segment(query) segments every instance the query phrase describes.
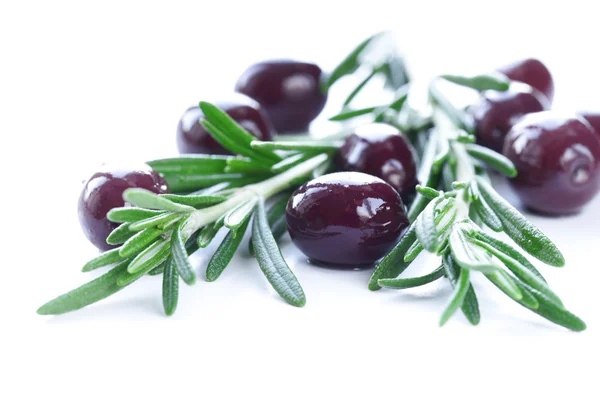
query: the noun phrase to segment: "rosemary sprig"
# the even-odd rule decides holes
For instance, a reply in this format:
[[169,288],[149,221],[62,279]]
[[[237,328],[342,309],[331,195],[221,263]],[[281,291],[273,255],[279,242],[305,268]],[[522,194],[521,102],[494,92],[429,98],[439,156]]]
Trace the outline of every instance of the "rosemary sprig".
[[[170,185],[174,184],[176,194],[160,195],[141,189],[127,189],[122,196],[132,207],[112,209],[107,216],[110,220],[123,223],[109,236],[109,241],[122,246],[99,255],[84,266],[84,272],[106,266],[114,266],[106,274],[47,303],[37,311],[41,314],[59,314],[78,309],[110,296],[147,274],[163,274],[163,303],[166,315],[171,315],[176,309],[179,290],[179,278],[189,285],[195,284],[196,276],[188,257],[199,248],[207,246],[222,226],[230,230],[209,263],[206,274],[209,281],[215,280],[229,264],[238,249],[245,232],[253,217],[252,243],[260,268],[276,291],[293,306],[303,306],[306,301],[302,288],[282,257],[266,216],[264,200],[310,178],[315,170],[320,170],[329,163],[335,146],[325,143],[290,143],[273,146],[259,142],[226,114],[211,104],[202,102],[200,105],[206,117],[203,123],[214,137],[227,148],[244,157],[214,156],[185,157],[151,161],[152,165],[162,172]],[[277,236],[283,234],[279,217],[273,227]],[[286,156],[294,161],[288,161],[280,154],[281,150],[294,152]],[[240,169],[239,173],[227,175],[227,169],[233,167]],[[215,176],[221,177],[222,182],[216,183]],[[258,169],[262,175],[254,175]]]
[[[369,289],[411,287],[433,281],[442,273],[439,269],[423,277],[404,279],[398,277],[422,250],[442,256],[443,273],[449,279],[455,290],[440,319],[441,326],[460,308],[471,323],[478,324],[480,319],[478,303],[469,277],[479,271],[511,299],[550,321],[576,331],[585,329],[585,323],[565,309],[561,300],[550,288],[546,281],[521,252],[509,245],[485,233],[472,216],[477,215],[483,223],[498,232],[504,232],[524,251],[550,266],[563,266],[566,261],[554,243],[496,192],[480,167],[481,163],[511,177],[516,175],[516,170],[510,161],[499,154],[473,144],[468,123],[470,117],[463,111],[455,108],[433,83],[430,96],[434,112],[435,129],[430,131],[421,166],[421,179],[428,183],[428,187],[418,187],[418,195],[409,212],[412,225],[397,245],[378,265],[369,284]],[[479,90],[505,90],[504,82],[488,77],[463,78],[444,76],[447,80]],[[442,225],[439,215],[454,215]],[[436,191],[438,182],[447,193]]]

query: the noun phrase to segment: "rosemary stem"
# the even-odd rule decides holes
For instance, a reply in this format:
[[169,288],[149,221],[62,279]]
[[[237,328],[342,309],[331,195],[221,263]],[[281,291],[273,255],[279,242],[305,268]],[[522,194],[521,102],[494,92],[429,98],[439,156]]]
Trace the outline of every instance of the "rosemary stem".
[[[470,157],[467,152],[463,144],[454,140],[460,135],[461,131],[444,112],[435,106],[433,117],[435,123],[445,140],[450,140],[450,147],[456,161],[456,177],[459,182],[471,182],[476,176],[474,167]],[[466,189],[460,189],[457,194],[456,198],[457,202],[456,205],[458,210],[457,219],[469,218],[469,205],[466,199]],[[448,190],[451,188],[445,188]]]
[[327,160],[328,154],[320,154],[277,175],[259,183],[247,185],[234,192],[233,196],[224,202],[204,209],[193,211],[183,227],[182,234],[184,241],[188,239],[192,234],[201,228],[217,220],[226,213],[242,203],[257,196],[267,198],[290,187],[296,179],[304,176],[310,173],[317,167]]

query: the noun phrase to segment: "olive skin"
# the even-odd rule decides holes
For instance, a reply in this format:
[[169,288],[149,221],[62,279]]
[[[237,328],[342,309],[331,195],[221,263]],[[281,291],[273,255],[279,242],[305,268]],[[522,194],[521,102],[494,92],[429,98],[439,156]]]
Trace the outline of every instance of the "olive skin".
[[569,214],[577,212],[594,197],[600,188],[600,138],[585,120],[577,116],[565,116],[550,112],[542,112],[528,115],[512,128],[506,139],[503,152],[517,167],[518,176],[510,181],[523,204],[532,210],[545,214],[556,215]]
[[304,184],[293,193],[286,207],[286,220],[289,233],[294,244],[312,261],[343,267],[351,267],[372,264],[386,254],[394,245],[400,236],[409,225],[405,207],[398,193],[388,184],[379,178],[359,172],[339,172],[322,176]]
[[402,132],[390,125],[379,123],[373,123],[358,127],[348,136],[336,155],[336,166],[343,171],[354,171],[366,173],[380,178],[396,189],[401,196],[404,202],[409,202],[415,192],[415,188],[418,183],[415,151]]
[[512,63],[499,68],[498,71],[506,75],[509,79],[527,84],[533,87],[545,95],[551,104],[554,96],[554,84],[552,76],[547,67],[540,61],[532,58],[516,61]]
[[296,133],[308,131],[309,124],[317,117],[324,108],[328,95],[320,90],[320,84],[322,77],[322,70],[316,64],[287,60],[273,60],[255,64],[249,67],[241,76],[236,85],[236,91],[244,94],[256,100],[265,110],[278,133]]
[[[177,128],[177,145],[178,149],[181,154],[191,153],[196,154],[215,154],[228,155],[232,153],[220,145],[207,131],[200,122],[204,117],[202,110],[197,106],[192,106],[186,110],[180,119]],[[226,113],[249,132],[260,140],[267,141],[272,141],[274,133],[272,125],[268,118],[258,103],[246,96],[240,94],[236,94],[228,101],[216,102],[215,105]]]
[[548,108],[549,104],[543,94],[530,86],[520,83],[512,83],[509,90],[503,92],[489,90],[482,93],[477,103],[470,107],[470,111],[474,118],[477,141],[480,145],[487,147],[497,152],[501,152],[503,147],[504,140],[510,128],[525,115],[529,113],[544,111]]
[[597,112],[585,111],[583,112],[579,112],[578,114],[584,118],[592,127],[599,136],[600,136],[600,112]]
[[114,166],[105,166],[91,177],[85,184],[78,202],[78,214],[81,227],[88,240],[101,251],[107,250],[115,247],[106,243],[106,239],[113,230],[119,225],[108,220],[106,215],[112,208],[123,207],[125,203],[122,197],[123,192],[129,188],[142,188],[157,194],[168,193],[169,191],[166,183],[162,177],[148,165],[143,164],[118,168]]

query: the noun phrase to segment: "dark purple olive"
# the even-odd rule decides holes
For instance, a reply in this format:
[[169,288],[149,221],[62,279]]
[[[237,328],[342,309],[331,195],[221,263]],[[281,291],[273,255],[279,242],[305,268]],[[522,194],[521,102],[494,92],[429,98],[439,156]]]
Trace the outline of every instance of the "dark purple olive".
[[397,190],[404,201],[408,202],[415,192],[415,188],[418,183],[417,176],[417,168],[414,149],[401,131],[389,125],[380,123],[373,123],[357,127],[352,134],[348,136],[336,156],[336,164],[341,171],[354,171],[366,173],[381,178]]
[[107,250],[114,247],[106,243],[106,238],[118,225],[108,220],[106,216],[112,208],[125,206],[122,194],[127,188],[143,188],[158,194],[168,193],[167,184],[161,176],[149,166],[144,163],[133,167],[123,168],[116,168],[112,166],[104,166],[101,171],[97,172],[87,181],[79,198],[78,213],[80,224],[88,240],[100,250]]
[[600,136],[600,112],[598,112],[585,111],[583,112],[577,113],[584,118],[593,128],[598,135]]
[[551,104],[554,96],[554,86],[553,79],[549,70],[543,63],[536,59],[531,58],[517,61],[499,68],[498,71],[506,75],[509,79],[527,84],[533,87],[545,95]]
[[295,245],[310,259],[317,262],[345,266],[353,266],[371,264],[382,257],[392,248],[409,224],[405,208],[400,196],[389,184],[374,176],[356,172],[340,172],[325,175],[306,183],[296,190],[288,202],[286,210],[286,219],[289,233]]
[[[232,154],[220,145],[206,130],[200,123],[204,116],[201,110],[198,106],[192,106],[181,116],[177,129],[177,145],[180,153],[220,154]],[[249,132],[255,136],[260,140],[269,141],[273,139],[273,128],[268,118],[258,103],[244,95],[239,94],[235,94],[230,101],[219,102],[213,103],[218,107],[225,112]]]
[[505,137],[512,126],[528,113],[539,112],[548,109],[548,103],[543,94],[530,86],[520,83],[512,83],[509,90],[502,92],[489,90],[482,93],[478,102],[469,108],[474,118],[476,134],[478,143],[495,151],[501,152]]
[[255,64],[249,67],[238,80],[235,91],[245,94],[259,102],[266,112],[278,133],[289,133],[306,132],[311,121],[315,119],[323,109],[327,99],[327,95],[321,91],[320,86],[322,71],[316,64],[285,60],[273,60]]
[[564,116],[550,112],[541,112],[528,115],[513,127],[506,139],[503,153],[517,166],[518,176],[510,181],[524,205],[535,211],[547,214],[567,214],[577,212],[594,197],[600,188],[600,138],[585,120],[577,116]]

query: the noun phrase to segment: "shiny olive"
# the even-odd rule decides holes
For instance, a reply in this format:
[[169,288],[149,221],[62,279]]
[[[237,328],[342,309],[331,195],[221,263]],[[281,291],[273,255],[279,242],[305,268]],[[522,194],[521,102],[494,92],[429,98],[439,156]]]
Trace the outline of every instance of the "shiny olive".
[[106,237],[119,225],[107,220],[107,214],[112,208],[125,206],[122,194],[127,188],[143,188],[158,194],[168,193],[167,184],[161,176],[149,166],[145,164],[141,164],[125,168],[112,166],[105,166],[91,177],[85,184],[79,199],[78,208],[78,213],[80,224],[88,240],[100,250],[107,250],[113,247],[106,243]]
[[482,93],[477,103],[470,107],[470,111],[474,117],[476,134],[478,143],[498,152],[501,152],[505,137],[512,126],[517,122],[525,115],[529,113],[542,111],[548,108],[547,100],[542,93],[528,85],[516,82],[513,82],[508,90],[503,92],[489,90]]
[[254,64],[245,71],[239,79],[236,86],[236,91],[243,93],[259,102],[268,115],[278,133],[288,133],[307,132],[310,122],[317,117],[324,107],[328,96],[321,91],[320,84],[322,77],[322,70],[316,64],[287,60],[274,60]]
[[506,75],[509,79],[527,84],[535,88],[546,96],[550,103],[552,102],[554,95],[554,85],[552,76],[549,70],[543,63],[536,59],[531,58],[516,61],[512,63],[499,68],[498,71]]
[[506,139],[503,153],[517,166],[518,176],[510,181],[523,204],[535,211],[548,214],[567,214],[577,212],[594,197],[600,188],[600,137],[584,119],[575,115],[565,116],[550,112],[542,112],[528,115],[512,128]]
[[396,189],[404,201],[408,202],[415,192],[415,188],[418,183],[415,151],[402,132],[390,125],[379,123],[373,123],[358,127],[346,139],[336,156],[336,164],[341,171],[355,171],[362,172],[379,177]]
[[356,172],[341,172],[325,175],[306,183],[294,192],[287,205],[286,218],[289,233],[295,245],[310,259],[317,262],[342,266],[353,266],[371,264],[386,254],[397,241],[409,224],[404,205],[399,195],[389,184],[374,176]]
[[598,135],[600,136],[600,112],[597,112],[585,111],[583,112],[579,112],[578,114],[584,118],[593,128]]
[[[207,131],[200,123],[204,116],[201,110],[198,106],[191,106],[181,117],[177,127],[177,145],[180,153],[221,154],[232,154],[220,145]],[[273,128],[268,118],[258,103],[244,95],[236,94],[228,101],[216,102],[215,105],[225,112],[249,132],[255,136],[260,140],[269,141],[273,139]]]

